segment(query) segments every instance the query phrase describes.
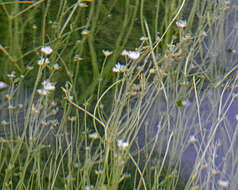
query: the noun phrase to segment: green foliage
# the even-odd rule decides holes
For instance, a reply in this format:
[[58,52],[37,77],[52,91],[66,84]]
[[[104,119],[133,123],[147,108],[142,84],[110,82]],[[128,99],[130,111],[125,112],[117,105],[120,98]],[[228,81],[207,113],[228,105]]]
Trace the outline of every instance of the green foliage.
[[[64,1],[49,0],[33,1],[13,1],[0,2],[0,27],[4,29],[0,33],[0,61],[1,67],[0,78],[9,84],[8,92],[3,92],[8,96],[4,100],[10,107],[1,106],[1,118],[10,120],[1,123],[0,136],[0,188],[5,189],[140,189],[183,189],[197,189],[200,187],[183,181],[179,171],[179,161],[171,164],[167,153],[156,152],[154,146],[141,150],[133,147],[140,143],[137,138],[143,119],[144,111],[154,102],[154,97],[150,96],[147,100],[148,92],[154,84],[155,90],[162,91],[169,106],[176,101],[178,107],[183,108],[183,99],[195,88],[200,89],[205,79],[209,81],[213,77],[212,68],[203,73],[203,64],[196,64],[195,56],[202,50],[200,43],[204,40],[204,31],[210,32],[217,16],[219,5],[215,1],[205,0],[186,1],[180,0],[127,0],[123,1],[115,0],[90,0]],[[31,93],[24,97],[24,102],[19,98],[26,88],[30,89]],[[46,53],[40,48],[50,46],[54,50],[50,53]],[[187,21],[184,27],[176,25],[176,21]],[[139,58],[131,58],[129,53],[139,53]],[[120,55],[124,49],[133,51],[123,51],[128,54],[124,58]],[[156,163],[151,165],[154,155],[159,158]],[[144,101],[148,101],[148,107],[143,107]],[[173,135],[172,133],[168,139],[168,147]],[[147,40],[138,41],[142,35]],[[124,73],[113,73],[112,69],[119,71]],[[192,73],[195,65],[198,72]],[[50,59],[48,64],[46,58]],[[5,110],[6,115],[2,114]]]

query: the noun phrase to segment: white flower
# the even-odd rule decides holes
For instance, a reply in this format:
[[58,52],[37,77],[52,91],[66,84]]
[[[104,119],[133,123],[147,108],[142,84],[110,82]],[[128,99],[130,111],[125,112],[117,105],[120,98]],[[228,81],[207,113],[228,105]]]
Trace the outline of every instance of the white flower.
[[108,50],[103,50],[104,57],[105,55],[106,57],[111,55],[112,53],[112,51]]
[[16,77],[14,70],[13,72],[7,75],[8,77],[8,78],[12,79]]
[[[40,112],[40,110],[34,105],[32,105],[31,114],[36,115],[34,114],[39,114]],[[40,95],[41,95],[41,94],[40,93]]]
[[185,28],[187,25],[186,21],[184,20],[180,20],[176,21],[176,23],[177,27],[181,28]]
[[89,30],[85,29],[84,30],[83,29],[81,33],[83,36],[87,36],[89,34]]
[[36,30],[37,29],[37,25],[33,24],[32,27],[33,30]]
[[76,162],[74,163],[73,164],[75,168],[80,168],[80,163]]
[[238,114],[237,115],[236,113],[235,118],[238,123]]
[[71,122],[75,122],[77,118],[75,117],[77,116],[68,116],[68,120]]
[[123,56],[127,56],[131,59],[135,60],[139,58],[140,54],[140,52],[136,51],[131,51],[123,50],[121,54]]
[[27,69],[29,71],[33,70],[35,68],[32,66],[27,66],[26,70]]
[[84,59],[82,58],[78,55],[75,55],[74,57],[74,61],[77,62],[81,61],[82,60]]
[[191,135],[189,139],[189,143],[195,143],[197,140],[195,136],[193,135]]
[[128,53],[128,57],[131,59],[135,60],[139,58],[140,56],[140,52],[136,51],[129,51]]
[[2,81],[0,81],[0,90],[3,89],[7,88],[8,86],[8,84]]
[[[235,98],[238,98],[238,93],[234,93],[231,95]],[[237,77],[238,79],[238,74]]]
[[55,90],[55,84],[54,83],[49,81],[50,80],[46,80],[42,82],[43,88],[42,89],[38,89],[37,92],[42,96],[47,96],[50,92],[51,91]]
[[201,34],[203,37],[207,37],[208,36],[206,32],[204,31],[203,30]]
[[49,46],[45,46],[41,48],[41,52],[45,54],[46,55],[50,55],[53,51],[53,49]]
[[95,169],[95,174],[98,175],[100,175],[104,173],[104,170],[100,169],[96,170]]
[[89,133],[89,138],[93,139],[94,140],[98,138],[100,136],[95,132],[90,134]]
[[48,91],[52,91],[55,90],[55,84],[54,83],[49,81],[50,80],[46,80],[42,82],[43,88]]
[[112,68],[112,71],[115,72],[126,72],[126,70],[127,70],[125,65],[120,65],[122,64],[118,63],[115,65],[116,66]]
[[54,71],[55,70],[59,70],[60,68],[59,64],[57,63],[56,62],[53,66]]
[[128,148],[129,144],[129,142],[128,141],[124,141],[121,139],[120,138],[117,142],[118,147],[122,150],[126,150]]
[[86,4],[86,3],[80,2],[79,5],[80,8],[84,8],[89,6]]
[[182,106],[188,106],[190,104],[189,100],[182,100],[181,104],[182,102]]
[[149,39],[148,37],[144,36],[140,37],[141,42],[142,41],[145,41]]
[[14,110],[15,108],[16,107],[12,105],[8,105],[8,110]]
[[49,93],[50,92],[44,89],[37,89],[37,91],[39,94],[39,95],[43,96],[47,96]]
[[228,180],[220,179],[219,181],[218,179],[218,184],[220,187],[227,188],[229,185],[229,181]]
[[45,64],[49,64],[50,62],[48,58],[41,58],[41,59],[37,61],[37,63],[40,67],[41,66]]
[[128,56],[128,51],[127,50],[123,50],[121,54],[123,56]]

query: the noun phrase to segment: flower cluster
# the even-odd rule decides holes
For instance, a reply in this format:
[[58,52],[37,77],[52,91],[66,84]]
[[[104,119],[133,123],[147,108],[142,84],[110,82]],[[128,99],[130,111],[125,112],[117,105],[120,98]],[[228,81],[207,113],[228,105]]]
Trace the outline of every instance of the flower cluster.
[[118,62],[112,69],[113,72],[126,72],[127,70],[126,66],[121,64]]
[[53,49],[49,46],[43,46],[41,49],[41,51],[45,57],[43,57],[39,60],[37,62],[38,65],[41,66],[46,65],[50,63],[50,61],[47,56],[51,54],[53,51]]
[[130,59],[135,60],[139,58],[140,56],[140,52],[138,51],[131,51],[123,50],[121,54],[123,56],[128,56]]
[[42,96],[46,96],[51,92],[49,91],[54,91],[55,89],[55,84],[54,83],[49,81],[50,80],[46,80],[42,82],[42,84],[43,88],[37,90],[38,93]]
[[37,61],[37,64],[40,66],[46,65],[50,63],[49,59],[47,58],[41,58],[41,59]]

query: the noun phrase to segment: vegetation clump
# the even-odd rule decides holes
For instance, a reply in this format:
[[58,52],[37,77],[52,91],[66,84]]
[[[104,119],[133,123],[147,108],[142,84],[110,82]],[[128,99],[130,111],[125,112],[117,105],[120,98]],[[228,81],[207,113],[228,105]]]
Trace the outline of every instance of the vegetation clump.
[[199,1],[174,0],[152,1],[124,1],[82,0],[74,2],[44,0],[46,1],[24,1],[0,2],[0,8],[3,13],[0,17],[0,25],[6,28],[0,34],[0,59],[1,63],[0,82],[0,188],[5,189],[161,189],[216,189],[220,188],[233,189],[237,188],[237,122],[237,79],[236,26],[236,2],[203,0]]

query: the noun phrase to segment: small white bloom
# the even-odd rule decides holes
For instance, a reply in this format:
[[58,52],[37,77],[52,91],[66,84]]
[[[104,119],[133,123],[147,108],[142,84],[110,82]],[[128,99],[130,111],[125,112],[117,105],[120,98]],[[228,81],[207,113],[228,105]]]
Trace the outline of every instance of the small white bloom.
[[50,55],[53,51],[53,49],[49,46],[45,46],[41,48],[41,52],[45,54],[46,55]]
[[118,69],[117,65],[111,69],[113,70],[111,71],[116,72],[120,72],[119,67]]
[[214,174],[214,176],[218,174],[219,173],[216,169],[212,169],[211,172],[213,176]]
[[220,187],[227,188],[229,185],[229,181],[228,180],[220,179],[219,181],[218,179],[218,184]]
[[[238,93],[234,93],[231,95],[235,98],[238,98]],[[238,74],[237,77],[238,79]]]
[[116,66],[112,68],[112,71],[115,72],[126,72],[126,70],[127,70],[125,65],[120,65],[122,64],[118,63],[115,65]]
[[29,71],[33,70],[35,68],[32,66],[27,66],[26,70],[27,69]]
[[53,66],[54,71],[55,70],[59,70],[60,68],[59,64],[57,63],[56,62]]
[[123,56],[128,56],[128,51],[127,50],[123,50],[121,54]]
[[77,118],[75,117],[77,116],[68,116],[68,120],[71,122],[75,122]]
[[8,84],[2,81],[0,81],[0,91],[2,89],[6,89],[8,86]]
[[182,100],[181,104],[182,102],[182,106],[188,106],[190,104],[189,100]]
[[140,37],[141,42],[142,41],[145,41],[149,39],[148,37],[144,36]]
[[49,81],[50,80],[46,80],[42,82],[43,88],[48,91],[52,91],[55,90],[55,84],[54,83]]
[[18,109],[23,109],[25,107],[23,106],[25,105],[21,104],[16,105],[18,106]]
[[140,56],[140,52],[136,51],[129,51],[128,53],[128,57],[131,59],[135,60],[139,58]]
[[98,175],[100,175],[104,173],[104,170],[100,169],[96,170],[95,169],[95,174]]
[[117,142],[118,147],[122,150],[126,150],[128,148],[129,144],[129,142],[128,141],[124,141],[121,139],[120,138]]
[[74,61],[77,62],[81,61],[82,60],[84,59],[82,58],[78,55],[75,55],[74,57]]
[[95,132],[90,134],[89,133],[89,138],[93,139],[94,140],[98,138],[100,136]]
[[74,178],[70,173],[68,176],[67,174],[66,180],[69,181],[73,181],[74,179]]
[[42,96],[47,96],[50,92],[51,91],[55,90],[55,84],[54,83],[49,81],[50,80],[46,80],[42,82],[43,88],[42,89],[38,89],[37,92]]
[[92,185],[86,185],[85,188],[85,190],[90,190],[94,189],[94,186]]
[[13,72],[7,75],[9,79],[10,78],[11,79],[16,78],[16,76],[15,72]]
[[204,31],[203,30],[201,34],[203,37],[207,37],[209,35]]
[[111,55],[112,53],[112,51],[108,50],[103,50],[104,57],[105,55],[106,57]]
[[197,140],[195,136],[193,135],[191,135],[189,139],[189,143],[195,143]]
[[49,91],[44,89],[37,89],[37,91],[39,94],[39,95],[43,96],[47,96],[49,93]]
[[81,33],[83,36],[87,36],[89,34],[89,30],[85,29],[84,30],[83,29]]
[[48,58],[40,58],[42,59],[38,60],[37,64],[40,66],[44,65],[45,64],[49,64],[50,62]]
[[73,165],[75,168],[80,168],[80,163],[76,162],[74,162]]
[[14,110],[16,107],[12,105],[8,105],[8,109],[10,110]]
[[39,108],[37,107],[33,104],[32,106],[31,113],[33,115],[39,114],[40,112]]
[[237,123],[238,121],[238,114],[236,114],[235,116]]
[[84,8],[89,6],[86,4],[86,3],[80,2],[79,5],[80,8]]
[[37,29],[37,25],[35,24],[33,24],[32,27],[33,30],[36,30]]
[[177,27],[181,28],[185,28],[187,25],[186,21],[184,20],[180,20],[176,21],[176,23]]

